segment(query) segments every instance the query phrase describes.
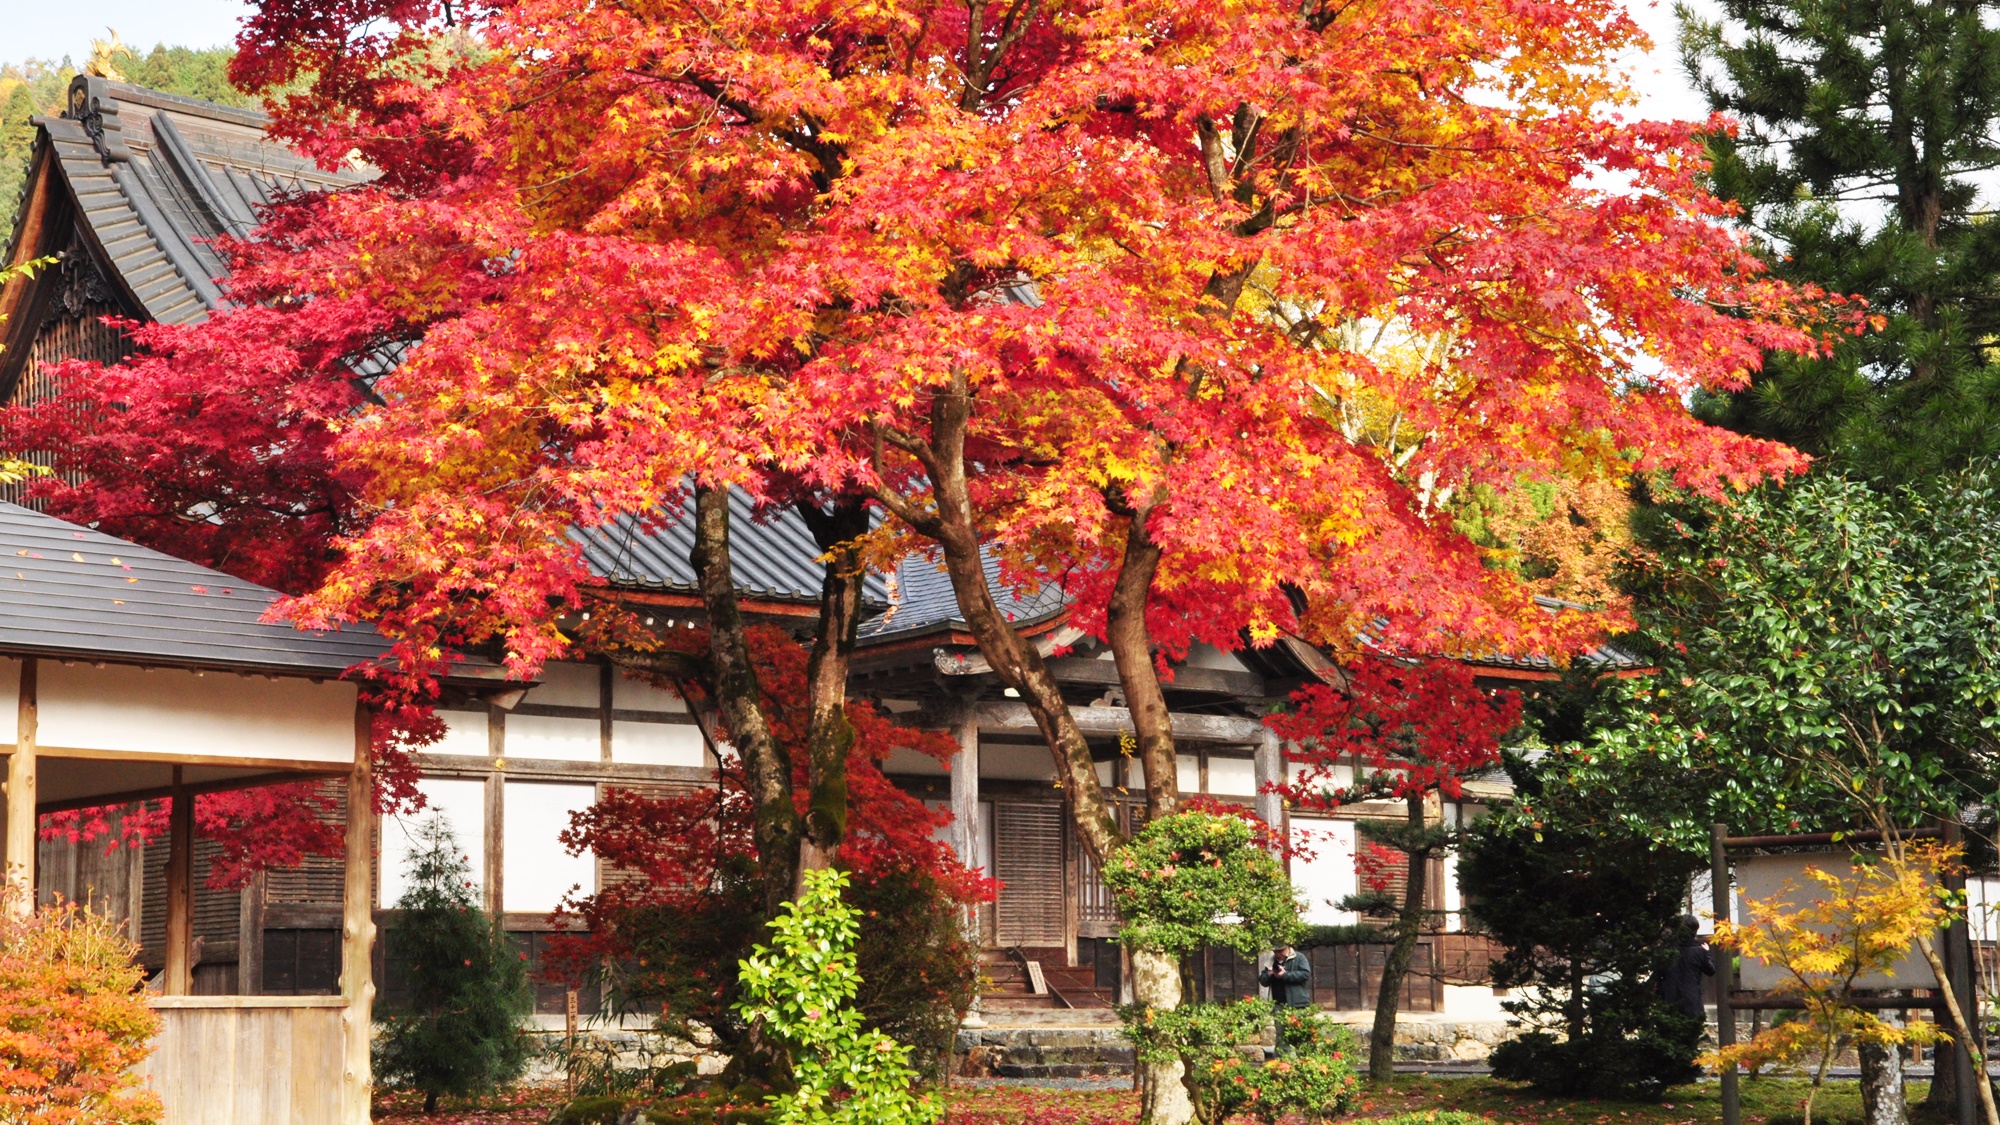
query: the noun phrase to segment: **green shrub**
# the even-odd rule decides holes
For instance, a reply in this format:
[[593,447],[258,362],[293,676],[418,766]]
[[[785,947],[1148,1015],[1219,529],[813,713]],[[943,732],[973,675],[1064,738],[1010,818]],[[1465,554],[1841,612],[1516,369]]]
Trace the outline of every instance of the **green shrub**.
[[775,935],[771,949],[760,945],[741,965],[741,1015],[790,1049],[796,1090],[770,1098],[776,1125],[930,1125],[943,1115],[943,1105],[911,1089],[917,1076],[908,1063],[909,1049],[879,1030],[867,1028],[853,1002],[860,983],[853,951],[858,929],[856,911],[841,899],[848,877],[837,869],[805,872],[805,891],[769,923]]
[[1141,1061],[1159,1063],[1178,1057],[1185,1065],[1183,1080],[1202,1125],[1218,1125],[1241,1113],[1269,1124],[1290,1113],[1317,1121],[1351,1109],[1359,1082],[1352,1065],[1354,1039],[1346,1027],[1314,1010],[1287,1009],[1284,1015],[1296,1053],[1266,1062],[1253,1061],[1241,1047],[1272,1026],[1273,1008],[1268,1001],[1253,1000],[1224,1004],[1194,1003],[1170,1010],[1124,1010],[1128,1029]]
[[378,1017],[382,1028],[374,1044],[374,1066],[385,1084],[423,1091],[426,1113],[434,1113],[440,1095],[465,1096],[489,1092],[521,1075],[532,1047],[521,1027],[533,1009],[524,960],[474,899],[468,865],[443,817],[434,814],[420,826],[417,846],[409,857],[409,886],[397,903],[400,915],[389,936],[399,954],[407,959],[410,985],[406,1004]]
[[1256,827],[1242,816],[1199,810],[1186,810],[1148,823],[1131,842],[1114,852],[1102,875],[1125,922],[1118,940],[1134,949],[1153,949],[1180,957],[1207,946],[1226,946],[1250,956],[1290,938],[1299,930],[1298,906],[1282,867],[1256,838]]

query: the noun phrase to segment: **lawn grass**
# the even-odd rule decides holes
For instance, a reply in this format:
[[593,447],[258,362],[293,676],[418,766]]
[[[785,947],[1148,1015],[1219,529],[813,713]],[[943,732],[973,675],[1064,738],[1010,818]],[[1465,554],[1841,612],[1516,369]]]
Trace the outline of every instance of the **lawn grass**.
[[[1673,1089],[1656,1103],[1585,1099],[1569,1100],[1546,1097],[1527,1088],[1486,1078],[1446,1078],[1405,1075],[1386,1088],[1368,1087],[1356,1119],[1424,1109],[1454,1109],[1487,1116],[1510,1125],[1693,1125],[1721,1121],[1720,1085],[1710,1082]],[[1740,1081],[1743,1125],[1782,1125],[1798,1121],[1808,1083],[1795,1079],[1758,1076]],[[1814,1125],[1850,1125],[1862,1119],[1858,1082],[1829,1080],[1814,1103]],[[1928,1083],[1912,1082],[1908,1091],[1913,1110],[1923,1097]],[[1913,1111],[1913,1121],[1925,1120]]]

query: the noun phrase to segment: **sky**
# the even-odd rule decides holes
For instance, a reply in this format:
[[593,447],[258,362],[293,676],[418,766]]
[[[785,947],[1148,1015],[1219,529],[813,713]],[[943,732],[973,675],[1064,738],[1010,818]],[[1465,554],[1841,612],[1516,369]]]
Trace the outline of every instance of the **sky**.
[[107,28],[115,29],[125,43],[139,50],[148,50],[157,43],[201,48],[226,45],[234,39],[238,21],[250,8],[243,0],[92,0],[87,4],[52,3],[47,0],[0,0],[0,61],[17,63],[32,58],[58,62],[66,54],[79,63],[89,56],[91,39],[108,38]]
[[[251,8],[245,0],[97,0],[75,6],[43,0],[0,0],[0,62],[20,62],[30,58],[58,61],[66,54],[79,63],[88,56],[92,38],[107,38],[107,28],[115,29],[125,43],[142,52],[161,42],[171,46],[208,47],[225,45],[234,39],[237,22]],[[1633,3],[1633,15],[1656,42],[1652,55],[1633,60],[1634,84],[1642,96],[1641,112],[1648,117],[1705,117],[1705,108],[1682,77],[1674,53],[1674,23],[1670,0],[1627,0]],[[1696,0],[1696,9],[1711,9],[1711,0]]]

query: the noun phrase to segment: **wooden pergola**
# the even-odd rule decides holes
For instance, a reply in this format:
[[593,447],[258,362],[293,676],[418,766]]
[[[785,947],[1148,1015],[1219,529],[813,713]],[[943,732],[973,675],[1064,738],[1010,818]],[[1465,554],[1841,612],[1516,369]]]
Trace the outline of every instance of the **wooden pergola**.
[[[153,1001],[163,1023],[144,1077],[165,1103],[168,1125],[366,1125],[370,1101],[373,785],[370,770],[370,715],[344,670],[381,652],[381,640],[368,629],[314,635],[263,619],[276,593],[19,507],[0,503],[0,707],[15,711],[14,735],[5,751],[4,906],[17,918],[36,907],[37,817],[55,811],[172,797],[167,871],[165,968]],[[199,794],[282,782],[344,778],[347,808],[340,989],[329,996],[192,996],[193,802]]]

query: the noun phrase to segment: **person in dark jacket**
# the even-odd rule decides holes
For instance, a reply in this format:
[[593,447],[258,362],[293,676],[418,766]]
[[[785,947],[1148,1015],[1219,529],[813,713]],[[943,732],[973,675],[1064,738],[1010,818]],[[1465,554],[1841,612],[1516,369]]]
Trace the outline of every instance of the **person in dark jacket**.
[[1715,976],[1716,968],[1709,946],[1698,937],[1698,920],[1690,915],[1681,918],[1677,927],[1675,956],[1659,976],[1659,990],[1663,999],[1676,1010],[1698,1021],[1706,1020],[1706,1004],[1704,978]]
[[1278,1053],[1285,1056],[1294,1052],[1293,1044],[1287,1032],[1287,1009],[1312,1008],[1310,963],[1306,957],[1291,946],[1287,945],[1274,952],[1272,965],[1259,971],[1259,984],[1271,990],[1271,998],[1276,1008],[1276,1041]]

